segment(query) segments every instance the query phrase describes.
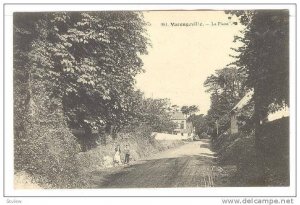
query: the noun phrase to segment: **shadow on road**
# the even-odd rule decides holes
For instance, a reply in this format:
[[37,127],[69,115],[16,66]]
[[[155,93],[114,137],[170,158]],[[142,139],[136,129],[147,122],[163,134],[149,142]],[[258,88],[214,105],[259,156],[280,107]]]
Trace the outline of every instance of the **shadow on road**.
[[151,188],[182,187],[201,187],[214,186],[214,181],[219,174],[219,171],[215,165],[215,161],[211,159],[212,155],[206,156],[185,156],[177,158],[167,158],[151,160],[146,160],[138,164],[131,165],[113,173],[96,172],[92,173],[94,177],[92,181],[95,187],[100,188]]
[[[128,166],[122,167],[116,167],[94,172],[91,173],[91,188],[158,188],[195,187],[228,186],[228,173],[221,167],[217,166],[215,153],[210,150],[210,140],[202,140],[195,142],[191,142],[177,148],[165,151],[154,156],[150,159],[140,160]],[[231,168],[231,172],[235,167]]]

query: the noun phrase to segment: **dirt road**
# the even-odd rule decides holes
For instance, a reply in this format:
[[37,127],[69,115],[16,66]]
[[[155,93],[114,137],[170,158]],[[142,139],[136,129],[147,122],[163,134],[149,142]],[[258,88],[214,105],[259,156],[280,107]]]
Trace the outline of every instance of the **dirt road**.
[[139,188],[176,187],[198,187],[215,186],[217,185],[216,181],[222,170],[221,168],[216,166],[214,161],[215,155],[210,149],[210,144],[208,140],[201,140],[203,141],[189,142],[177,148],[160,153],[146,160],[143,160],[129,166],[98,172],[93,172],[91,182],[93,184],[93,188]]

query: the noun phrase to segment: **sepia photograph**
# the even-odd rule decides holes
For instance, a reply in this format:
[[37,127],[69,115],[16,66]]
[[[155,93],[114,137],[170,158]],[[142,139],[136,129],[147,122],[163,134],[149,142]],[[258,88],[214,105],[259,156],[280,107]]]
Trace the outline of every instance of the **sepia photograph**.
[[168,11],[96,11],[40,12],[14,12],[13,17],[13,61],[14,139],[14,189],[66,189],[147,188],[215,187],[289,186],[289,10],[172,10]]

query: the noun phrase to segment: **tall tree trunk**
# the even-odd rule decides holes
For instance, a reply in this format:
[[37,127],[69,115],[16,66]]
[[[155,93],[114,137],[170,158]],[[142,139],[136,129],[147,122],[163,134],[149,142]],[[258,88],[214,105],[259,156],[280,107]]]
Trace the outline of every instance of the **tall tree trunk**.
[[264,149],[263,136],[263,132],[262,125],[265,121],[267,116],[267,108],[263,102],[261,98],[262,95],[259,92],[260,89],[255,89],[254,92],[254,105],[255,103],[254,112],[254,118],[255,138],[255,142],[256,160],[257,172],[256,185],[260,186],[258,185],[264,186],[266,181],[266,175],[265,158]]

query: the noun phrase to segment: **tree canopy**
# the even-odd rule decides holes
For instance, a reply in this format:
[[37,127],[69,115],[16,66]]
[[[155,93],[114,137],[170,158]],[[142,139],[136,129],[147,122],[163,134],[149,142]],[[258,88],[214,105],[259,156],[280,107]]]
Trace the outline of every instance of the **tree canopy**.
[[[23,98],[20,102],[30,98],[32,103],[32,95],[35,91],[30,88],[32,81],[45,85],[50,98],[55,98],[61,101],[66,118],[70,127],[77,128],[83,128],[87,131],[104,126],[107,131],[116,131],[128,123],[134,114],[130,104],[133,104],[135,76],[142,71],[143,62],[139,56],[147,54],[148,40],[145,36],[145,23],[141,13],[129,11],[103,11],[101,12],[76,12],[20,13],[14,13],[14,61],[16,89],[25,89],[23,95],[17,95],[18,98]],[[22,88],[21,83],[26,86]]]
[[226,67],[217,71],[212,75],[208,77],[204,83],[204,86],[208,89],[205,91],[211,94],[211,105],[206,117],[207,122],[209,126],[213,129],[216,125],[217,120],[220,127],[224,132],[228,127],[230,122],[229,113],[234,106],[245,94],[246,90],[245,84],[246,76],[244,72],[236,67]]
[[248,88],[254,88],[256,94],[256,103],[258,103],[267,110],[266,113],[271,112],[285,105],[289,105],[289,15],[288,10],[253,10],[251,11],[234,11],[229,13],[238,16],[242,24],[246,26],[243,37],[236,38],[236,40],[242,42],[243,46],[236,50],[238,53],[237,60],[233,63],[244,71],[248,75],[245,84]]
[[254,104],[253,125],[252,129],[255,131],[255,136],[256,164],[258,168],[259,182],[264,183],[266,171],[265,168],[265,152],[263,144],[264,133],[263,130],[263,125],[267,120],[267,115],[286,105],[289,105],[289,10],[252,10],[250,11],[231,11],[230,14],[238,16],[241,23],[245,25],[244,36],[235,39],[243,43],[243,46],[236,50],[239,54],[236,57],[236,61],[232,64],[237,66],[247,74],[247,78],[245,82],[246,86],[254,90],[253,99]]
[[181,108],[181,112],[184,114],[189,116],[199,111],[199,110],[198,106],[194,105],[190,105],[192,106],[182,106]]

